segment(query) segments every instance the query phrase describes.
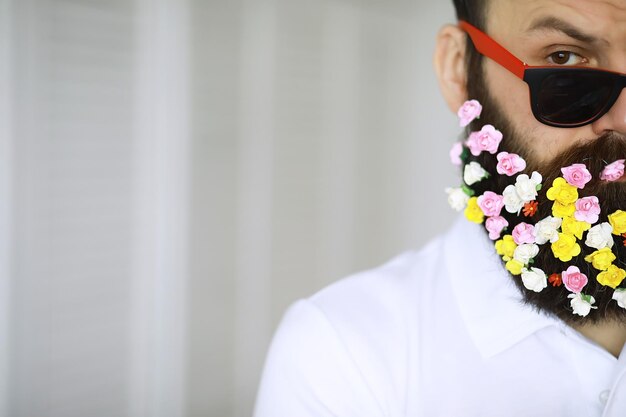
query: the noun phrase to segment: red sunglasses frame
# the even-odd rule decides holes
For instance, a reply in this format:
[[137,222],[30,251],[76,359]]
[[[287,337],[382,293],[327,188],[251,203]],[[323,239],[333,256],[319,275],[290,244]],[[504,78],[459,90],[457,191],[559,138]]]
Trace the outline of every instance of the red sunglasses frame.
[[[580,66],[530,66],[515,56],[489,36],[474,26],[465,21],[459,21],[459,27],[467,33],[480,54],[491,59],[528,84],[530,91],[531,108],[536,119],[542,123],[550,126],[566,128],[579,127],[593,122],[603,116],[613,105],[626,85],[626,74],[611,71]],[[562,123],[551,120],[541,113],[539,104],[535,98],[536,92],[541,89],[541,82],[548,75],[558,72],[565,74],[574,72],[597,76],[604,79],[611,86],[611,92],[603,100],[602,106],[592,115],[586,119],[575,122]]]

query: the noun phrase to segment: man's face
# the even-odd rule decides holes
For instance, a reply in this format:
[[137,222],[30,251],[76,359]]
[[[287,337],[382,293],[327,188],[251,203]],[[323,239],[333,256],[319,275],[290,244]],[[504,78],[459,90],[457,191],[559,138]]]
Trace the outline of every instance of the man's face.
[[[483,115],[469,127],[475,130],[488,123],[501,130],[505,136],[499,149],[520,154],[528,163],[526,171],[538,170],[543,176],[545,189],[549,188],[555,178],[562,175],[561,168],[576,163],[585,163],[594,177],[584,190],[579,190],[580,197],[597,196],[604,213],[601,221],[606,221],[606,214],[619,210],[626,210],[626,179],[611,184],[600,180],[598,175],[607,163],[626,156],[626,92],[622,92],[610,111],[592,124],[576,128],[558,128],[547,126],[536,120],[531,111],[528,85],[492,60],[482,57],[483,74],[469,74],[468,84],[469,98],[477,98],[483,105]],[[626,0],[529,0],[525,1],[505,0],[492,0],[486,15],[486,32],[514,55],[531,66],[574,65],[609,70],[621,73],[626,72]],[[573,265],[588,273],[590,280],[584,290],[603,306],[602,315],[591,315],[590,320],[611,318],[624,321],[626,312],[611,301],[612,289],[599,284],[596,279],[597,272],[591,271],[583,256],[593,251],[582,243],[584,253],[565,263],[557,260],[549,249],[540,250],[533,264],[548,273],[558,273]],[[518,276],[515,281],[524,294],[526,300],[540,309],[557,315],[567,321],[581,318],[572,316],[566,292],[551,288],[537,293],[523,288]],[[540,213],[533,220],[516,214],[503,213],[509,223],[509,231],[521,222],[535,222],[550,215],[552,204],[543,191],[537,198]],[[493,175],[472,187],[478,196],[488,189],[500,194],[515,178],[498,175]],[[495,156],[484,152],[476,159],[486,168]],[[620,262],[626,259],[626,247],[619,245],[613,249]]]
[[[626,69],[626,0],[490,0],[486,16],[486,30],[489,35],[520,59],[529,65],[581,65],[624,73]],[[557,128],[544,125],[535,119],[529,106],[529,92],[527,84],[490,59],[483,59],[485,86],[498,108],[524,143],[519,143],[529,154],[525,156],[537,165],[549,165],[550,161],[575,144],[588,143],[609,132],[614,132],[619,136],[626,137],[626,90],[622,92],[610,111],[594,123],[579,128]]]

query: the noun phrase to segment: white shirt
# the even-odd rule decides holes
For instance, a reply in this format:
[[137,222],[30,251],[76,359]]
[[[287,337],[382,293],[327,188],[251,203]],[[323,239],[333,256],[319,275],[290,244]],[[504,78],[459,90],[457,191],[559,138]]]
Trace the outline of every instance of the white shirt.
[[275,335],[268,355],[255,409],[255,417],[306,417],[495,416],[589,416],[626,417],[626,354],[623,350],[619,360],[557,319],[540,314],[521,302],[522,298],[481,227],[460,219],[449,232],[418,252],[407,253],[379,268],[339,281],[307,299],[296,302],[287,312]]

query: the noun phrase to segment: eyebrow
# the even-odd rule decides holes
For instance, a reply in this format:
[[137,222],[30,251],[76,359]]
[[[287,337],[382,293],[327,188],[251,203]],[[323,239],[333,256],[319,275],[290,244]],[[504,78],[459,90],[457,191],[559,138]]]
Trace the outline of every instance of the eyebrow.
[[538,31],[555,31],[560,32],[574,39],[584,43],[591,44],[608,43],[606,40],[598,38],[592,35],[584,33],[574,26],[567,22],[556,17],[549,16],[538,19],[531,24],[527,32]]

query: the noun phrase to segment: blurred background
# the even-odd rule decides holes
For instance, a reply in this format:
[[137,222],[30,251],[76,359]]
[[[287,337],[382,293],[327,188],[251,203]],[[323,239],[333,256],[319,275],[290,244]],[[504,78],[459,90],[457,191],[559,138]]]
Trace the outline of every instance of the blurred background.
[[287,306],[349,273],[376,266],[404,250],[418,247],[447,227],[453,217],[443,189],[458,182],[447,152],[461,130],[440,96],[431,65],[435,36],[441,24],[454,21],[451,1],[393,0],[0,0],[0,417],[250,417],[264,359],[272,334]]

